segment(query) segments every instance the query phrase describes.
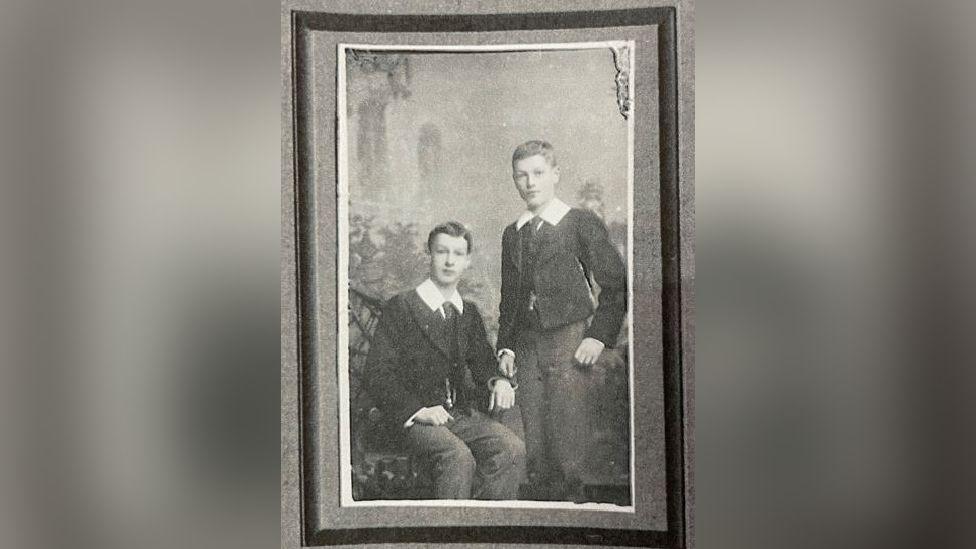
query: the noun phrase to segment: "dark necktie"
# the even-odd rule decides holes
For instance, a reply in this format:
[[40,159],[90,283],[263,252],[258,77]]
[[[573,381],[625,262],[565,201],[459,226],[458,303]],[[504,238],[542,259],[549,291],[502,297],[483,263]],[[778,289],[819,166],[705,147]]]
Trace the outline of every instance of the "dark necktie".
[[450,329],[454,330],[454,323],[458,313],[458,312],[452,301],[446,301],[442,304],[442,308],[444,312],[445,319]]
[[456,405],[460,404],[458,401],[457,388],[461,386],[460,379],[461,372],[457,370],[459,353],[458,330],[457,319],[459,315],[457,309],[451,301],[446,301],[441,305],[444,312],[450,351],[455,367],[450,374],[445,380],[446,396],[445,404],[449,411]]
[[[521,228],[522,238],[523,258],[530,260],[534,255],[535,251],[534,246],[534,242],[537,234],[540,218],[536,215]],[[527,264],[532,263],[529,260]]]
[[536,240],[540,218],[536,215],[521,228],[521,260],[523,275],[528,275],[533,270],[536,251]]

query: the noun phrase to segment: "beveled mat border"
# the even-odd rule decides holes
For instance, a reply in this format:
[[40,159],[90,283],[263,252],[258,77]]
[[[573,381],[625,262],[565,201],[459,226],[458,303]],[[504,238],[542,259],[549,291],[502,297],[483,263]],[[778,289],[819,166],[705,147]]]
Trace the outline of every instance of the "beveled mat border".
[[[314,532],[302,527],[303,545],[328,545],[401,542],[406,543],[453,542],[600,544],[627,546],[686,547],[690,540],[687,525],[691,507],[684,479],[691,474],[690,415],[690,389],[682,384],[686,368],[690,375],[690,364],[683,363],[682,334],[690,330],[690,321],[682,311],[683,303],[690,303],[690,295],[682,290],[682,271],[693,272],[682,268],[682,250],[691,250],[694,246],[682,245],[682,228],[693,230],[693,222],[682,216],[682,192],[691,191],[691,181],[679,186],[679,172],[690,177],[691,169],[679,165],[679,93],[677,17],[675,7],[542,13],[403,15],[331,13],[291,11],[292,87],[294,166],[293,210],[283,205],[283,225],[295,223],[293,237],[288,239],[283,226],[283,246],[295,245],[294,266],[287,268],[291,254],[283,253],[283,329],[291,323],[285,321],[290,304],[298,303],[298,313],[309,308],[307,289],[312,287],[315,266],[301,259],[315,229],[314,224],[306,222],[312,205],[302,197],[311,195],[311,152],[304,149],[309,128],[304,124],[309,114],[309,96],[297,92],[306,88],[301,68],[307,60],[302,34],[316,29],[349,32],[453,32],[507,30],[533,30],[658,25],[660,166],[661,174],[662,322],[665,404],[668,531],[519,526],[333,529]],[[283,461],[297,447],[286,443],[286,421],[301,420],[301,378],[297,394],[285,390],[288,381],[283,379]],[[318,342],[302,336],[311,315],[299,315],[294,321],[299,343],[298,372],[314,357]],[[287,482],[284,467],[282,490],[302,489],[302,482]],[[283,492],[283,528],[287,526],[289,505]],[[297,284],[292,292],[286,291],[285,276],[293,276]],[[682,131],[692,128],[687,119],[682,120]],[[305,462],[300,439],[298,445],[301,461]],[[283,344],[283,360],[290,360],[288,354]],[[285,223],[289,209],[294,217]],[[283,169],[283,181],[290,170]],[[681,107],[692,108],[687,100]],[[289,140],[283,137],[283,149]]]

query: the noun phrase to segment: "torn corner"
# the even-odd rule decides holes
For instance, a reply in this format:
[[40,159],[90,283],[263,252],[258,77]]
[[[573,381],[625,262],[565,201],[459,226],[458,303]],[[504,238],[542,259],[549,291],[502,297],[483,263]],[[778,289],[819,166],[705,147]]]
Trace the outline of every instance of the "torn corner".
[[621,115],[627,120],[631,109],[630,86],[631,59],[629,45],[611,46],[616,71],[615,80],[618,109]]

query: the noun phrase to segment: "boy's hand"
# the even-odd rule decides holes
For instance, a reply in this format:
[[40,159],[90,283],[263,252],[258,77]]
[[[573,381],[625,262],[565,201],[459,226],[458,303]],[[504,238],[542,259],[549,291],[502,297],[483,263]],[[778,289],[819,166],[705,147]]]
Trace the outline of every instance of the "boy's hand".
[[604,344],[600,341],[593,338],[584,338],[577,349],[574,356],[575,360],[581,365],[589,367],[595,364],[601,353],[604,348]]
[[492,386],[492,389],[489,406],[489,411],[500,410],[506,410],[510,408],[514,405],[515,397],[515,392],[510,383],[507,379],[497,379]]
[[441,426],[455,419],[445,410],[443,406],[438,405],[438,406],[422,408],[412,419],[416,422],[436,426]]
[[502,375],[511,379],[515,374],[514,356],[510,353],[505,352],[499,359],[498,364],[498,368]]

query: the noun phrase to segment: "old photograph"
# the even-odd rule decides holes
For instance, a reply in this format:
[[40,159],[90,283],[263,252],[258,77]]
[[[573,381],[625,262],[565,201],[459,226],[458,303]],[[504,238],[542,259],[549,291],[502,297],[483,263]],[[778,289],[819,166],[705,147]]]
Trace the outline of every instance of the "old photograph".
[[538,544],[688,547],[692,530],[693,254],[693,131],[691,5],[683,1],[618,8],[593,2],[411,4],[382,0],[367,4],[288,0],[282,10],[282,483],[283,527],[289,547],[382,544]]
[[633,510],[632,301],[633,113],[642,101],[633,95],[633,41],[587,43],[388,47],[366,44],[340,44],[337,52],[339,333],[340,451],[343,505],[478,505],[580,508],[628,512]]

